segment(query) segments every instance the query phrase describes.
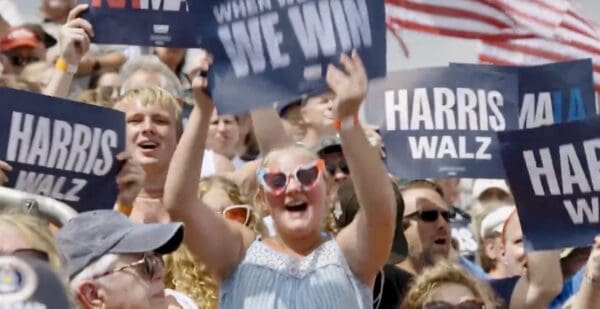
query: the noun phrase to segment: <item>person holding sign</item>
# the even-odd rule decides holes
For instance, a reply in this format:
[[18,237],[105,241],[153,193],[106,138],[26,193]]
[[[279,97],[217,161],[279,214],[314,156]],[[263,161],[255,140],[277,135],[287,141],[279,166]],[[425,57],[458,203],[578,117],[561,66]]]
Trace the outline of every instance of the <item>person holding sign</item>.
[[357,53],[341,57],[343,71],[332,66],[328,68],[327,82],[335,94],[333,115],[343,123],[338,128],[348,164],[355,174],[354,181],[361,208],[354,221],[335,237],[322,233],[328,209],[323,163],[308,149],[295,145],[271,151],[265,155],[257,174],[260,185],[256,198],[270,211],[277,231],[277,236],[262,239],[240,224],[226,221],[215,214],[196,197],[196,184],[199,178],[203,152],[213,107],[212,100],[203,93],[208,81],[199,76],[194,80],[196,104],[170,166],[165,188],[164,203],[173,218],[183,220],[190,232],[185,240],[190,249],[215,275],[221,283],[220,308],[264,308],[275,307],[282,302],[301,308],[325,307],[330,308],[364,308],[372,306],[372,287],[377,274],[389,256],[393,237],[395,212],[393,191],[385,169],[376,151],[371,148],[362,129],[352,122],[366,93],[367,81],[364,67]]

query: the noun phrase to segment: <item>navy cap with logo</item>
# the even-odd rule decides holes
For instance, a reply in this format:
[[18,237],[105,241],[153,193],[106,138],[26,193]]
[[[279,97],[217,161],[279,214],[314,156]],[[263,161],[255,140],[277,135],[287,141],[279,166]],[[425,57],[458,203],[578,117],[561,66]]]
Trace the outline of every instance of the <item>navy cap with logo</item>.
[[71,308],[63,283],[55,272],[47,262],[34,259],[26,259],[15,256],[0,256],[0,308]]
[[134,254],[152,252],[159,254],[167,254],[176,250],[180,245],[183,239],[183,223],[153,224],[139,224],[132,221],[120,212],[109,210],[96,210],[82,213],[68,221],[57,233],[56,238],[58,248],[66,257],[67,274],[71,279],[85,268],[106,254]]

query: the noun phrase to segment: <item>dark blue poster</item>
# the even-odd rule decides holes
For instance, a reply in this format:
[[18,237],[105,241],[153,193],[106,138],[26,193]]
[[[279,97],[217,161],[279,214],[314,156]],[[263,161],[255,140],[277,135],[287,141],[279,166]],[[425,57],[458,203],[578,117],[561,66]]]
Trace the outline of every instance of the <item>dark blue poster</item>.
[[585,59],[534,66],[500,66],[465,64],[450,64],[450,66],[464,67],[475,69],[518,74],[519,80],[519,100],[520,104],[519,123],[519,128],[532,128],[557,123],[583,119],[596,113],[594,88],[593,87],[593,69],[591,60]]
[[23,191],[50,197],[68,204],[78,212],[100,208],[111,209],[114,205],[117,194],[116,176],[121,165],[114,157],[125,149],[125,125],[124,114],[119,111],[6,88],[0,88],[2,114],[0,112],[0,160],[5,161],[13,167],[7,186]]
[[91,20],[95,28],[95,42],[147,45],[162,45],[188,47],[201,46],[213,55],[214,61],[209,77],[209,87],[218,109],[221,114],[237,114],[277,102],[290,102],[304,94],[315,94],[326,90],[324,79],[329,64],[338,64],[341,53],[356,49],[364,62],[369,78],[384,77],[386,70],[385,10],[383,0],[204,0],[200,1],[164,0],[129,1],[121,0],[84,0],[96,4],[85,17]]
[[366,110],[368,120],[382,128],[384,142],[387,152],[388,169],[399,177],[411,179],[426,178],[453,178],[457,177],[478,178],[504,178],[504,170],[499,155],[499,147],[495,132],[517,128],[517,79],[515,75],[456,68],[430,68],[390,73],[385,80],[376,81],[370,88]]
[[92,42],[107,44],[119,44],[149,46],[197,47],[202,44],[200,26],[203,24],[197,13],[201,9],[201,5],[205,1],[189,0],[77,0],[77,3],[84,3],[90,5],[89,9],[81,16],[93,24],[95,35]]
[[592,117],[587,119],[519,131],[499,132],[498,136],[501,144],[501,154],[505,165],[508,182],[514,195],[523,231],[525,250],[544,250],[568,247],[580,247],[590,245],[596,235],[600,233],[600,211],[599,207],[600,189],[600,118]]

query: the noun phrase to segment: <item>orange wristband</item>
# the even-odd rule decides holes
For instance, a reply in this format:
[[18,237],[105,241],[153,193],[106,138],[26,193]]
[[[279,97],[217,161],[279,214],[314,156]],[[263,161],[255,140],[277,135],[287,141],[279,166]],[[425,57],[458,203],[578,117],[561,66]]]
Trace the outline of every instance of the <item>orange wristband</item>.
[[115,208],[118,211],[122,213],[127,216],[130,216],[132,211],[133,207],[132,205],[126,205],[120,204],[118,203]]
[[359,124],[359,119],[357,114],[355,114],[350,117],[347,117],[343,119],[335,119],[333,124],[335,129],[339,132],[339,131],[346,130],[357,127]]
[[67,63],[64,59],[60,58],[56,61],[55,68],[64,73],[75,74],[77,71],[78,67],[75,65],[71,65]]

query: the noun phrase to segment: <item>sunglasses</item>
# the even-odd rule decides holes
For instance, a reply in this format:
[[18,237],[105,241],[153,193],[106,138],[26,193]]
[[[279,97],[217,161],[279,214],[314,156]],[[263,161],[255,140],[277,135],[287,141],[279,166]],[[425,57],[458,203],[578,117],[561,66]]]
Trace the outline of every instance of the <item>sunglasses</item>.
[[159,268],[164,268],[164,261],[161,255],[157,255],[153,253],[144,253],[143,258],[130,264],[119,267],[104,273],[100,275],[94,276],[94,280],[95,279],[112,274],[131,268],[137,267],[142,265],[144,266],[144,270],[146,274],[150,280],[155,278],[156,273]]
[[427,222],[433,222],[437,221],[440,215],[441,215],[443,219],[447,222],[450,222],[450,220],[455,218],[455,212],[436,210],[427,210],[425,211],[419,211],[412,214],[405,216],[408,217],[412,217],[416,216],[420,218],[422,221]]
[[424,309],[485,309],[485,304],[478,300],[468,300],[457,304],[453,304],[443,301],[434,301],[426,303],[423,306]]
[[345,175],[349,175],[350,173],[349,167],[345,161],[340,161],[336,163],[331,162],[327,163],[325,163],[325,168],[330,175],[334,175],[337,169],[339,168]]
[[289,183],[291,177],[294,177],[300,184],[303,190],[306,191],[312,189],[316,184],[320,174],[324,171],[324,160],[317,160],[312,163],[306,165],[302,165],[296,168],[295,172],[288,174],[277,171],[269,171],[264,168],[260,168],[257,172],[257,177],[258,181],[263,187],[267,191],[275,195],[279,195],[283,193]]
[[32,259],[47,262],[49,262],[49,257],[47,253],[43,251],[35,249],[18,249],[11,252],[0,252],[0,255],[8,255],[15,256],[21,258]]
[[222,211],[218,212],[220,214],[226,219],[236,221],[245,225],[247,225],[250,219],[252,210],[251,206],[245,205],[235,205],[227,207]]
[[18,67],[27,65],[27,64],[40,61],[41,60],[39,57],[33,56],[26,57],[16,54],[6,54],[10,62],[13,66],[18,66]]

